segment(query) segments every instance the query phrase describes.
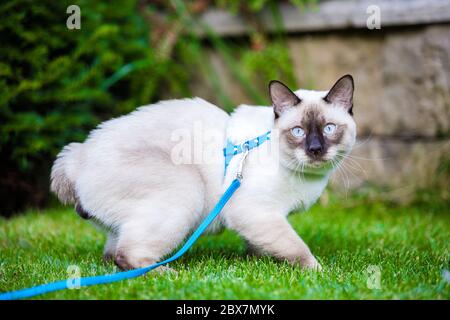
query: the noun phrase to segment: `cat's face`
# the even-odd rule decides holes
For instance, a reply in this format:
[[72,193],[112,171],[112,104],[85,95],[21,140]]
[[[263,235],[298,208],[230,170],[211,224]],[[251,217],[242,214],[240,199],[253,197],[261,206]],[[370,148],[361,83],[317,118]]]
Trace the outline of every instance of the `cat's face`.
[[275,128],[278,129],[280,149],[280,162],[286,167],[293,170],[308,172],[318,172],[326,170],[339,162],[344,156],[350,152],[355,142],[356,134],[356,125],[352,117],[353,97],[354,84],[351,75],[346,75],[338,80],[328,92],[324,92],[300,90],[294,93],[286,86],[280,82],[274,81],[270,82],[269,89],[275,113]]

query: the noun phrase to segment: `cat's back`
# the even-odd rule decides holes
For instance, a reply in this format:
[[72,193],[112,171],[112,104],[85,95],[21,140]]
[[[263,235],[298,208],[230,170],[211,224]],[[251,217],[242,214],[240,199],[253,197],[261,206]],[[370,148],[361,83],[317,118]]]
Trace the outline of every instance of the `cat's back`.
[[148,124],[148,120],[155,126],[157,125],[163,131],[166,129],[172,130],[174,129],[187,128],[191,129],[193,124],[197,121],[206,127],[214,127],[221,126],[225,127],[229,117],[228,114],[217,106],[197,97],[196,98],[171,100],[162,101],[155,104],[140,107],[130,115],[133,119],[135,116],[139,121],[143,121]]
[[176,130],[186,130],[191,131],[196,123],[206,128],[210,127],[224,130],[229,117],[227,113],[218,107],[200,98],[168,100],[149,105],[142,106],[129,114],[110,120],[104,122],[91,132],[86,142],[91,143],[95,143],[106,138],[112,138],[116,141],[125,140],[129,143],[136,139],[155,140],[167,139]]
[[224,133],[229,117],[227,113],[218,107],[200,98],[169,100],[140,107],[131,113],[102,123],[92,131],[83,145],[85,160],[96,158],[107,153],[110,157],[123,155],[124,150],[140,152],[145,149],[157,149],[169,152],[177,142],[176,137],[181,134],[187,135],[194,135],[194,130],[205,132],[213,130],[219,134]]

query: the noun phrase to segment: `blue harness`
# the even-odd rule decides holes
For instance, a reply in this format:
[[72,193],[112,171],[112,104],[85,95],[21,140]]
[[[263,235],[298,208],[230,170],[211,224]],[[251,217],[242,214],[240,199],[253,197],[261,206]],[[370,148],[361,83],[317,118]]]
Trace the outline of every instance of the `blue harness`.
[[239,145],[234,145],[228,138],[226,146],[223,150],[225,164],[225,168],[224,175],[226,175],[226,171],[229,164],[234,156],[244,152],[252,150],[254,148],[258,147],[264,143],[265,141],[270,140],[271,131],[267,131],[266,133],[255,138],[250,140],[248,140],[243,143]]
[[73,279],[69,279],[41,285],[10,292],[0,293],[0,300],[7,300],[22,299],[69,288],[73,288],[73,280],[80,280],[76,287],[85,287],[100,284],[105,284],[138,277],[158,267],[176,260],[186,253],[217,216],[235,192],[241,186],[243,164],[247,155],[250,150],[259,146],[266,141],[270,139],[270,131],[252,140],[245,141],[242,145],[235,146],[228,140],[224,149],[225,163],[225,172],[232,158],[237,154],[244,153],[239,165],[237,172],[236,177],[232,182],[213,209],[189,238],[179,251],[172,256],[165,260],[146,267],[111,274]]

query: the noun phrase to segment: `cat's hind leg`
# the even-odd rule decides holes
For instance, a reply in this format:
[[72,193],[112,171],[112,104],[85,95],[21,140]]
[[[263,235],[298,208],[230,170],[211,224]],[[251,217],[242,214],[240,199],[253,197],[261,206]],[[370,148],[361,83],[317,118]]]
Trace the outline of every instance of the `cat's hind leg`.
[[147,266],[160,261],[178,247],[187,236],[202,220],[205,203],[205,187],[198,173],[190,168],[177,168],[177,176],[170,179],[165,179],[164,184],[154,186],[150,192],[138,199],[127,200],[126,214],[117,230],[118,234],[117,243],[114,261],[121,269],[133,269]]
[[[127,165],[126,170],[118,166],[114,167],[106,166],[102,173],[97,179],[89,177],[79,183],[84,186],[82,195],[86,204],[86,208],[90,208],[94,215],[93,220],[97,220],[117,233],[115,250],[108,250],[110,242],[106,246],[106,252],[114,252],[114,261],[118,267],[125,270],[138,268],[154,264],[173,251],[196,225],[201,221],[205,203],[205,183],[199,171],[194,165],[173,164],[170,155],[156,148],[141,150],[134,150],[130,158],[130,151],[126,150],[127,157],[123,159],[121,165]],[[115,243],[111,238],[111,244]]]
[[192,221],[192,212],[175,203],[169,203],[165,206],[152,207],[149,202],[146,210],[148,214],[135,214],[133,219],[127,222],[120,227],[114,261],[119,268],[126,270],[144,267],[160,261],[167,255],[173,251],[186,237],[192,229],[192,225],[196,223]]
[[117,246],[118,236],[116,232],[112,231],[108,233],[106,244],[105,243],[103,254],[103,258],[105,262],[108,262],[113,260],[115,256]]

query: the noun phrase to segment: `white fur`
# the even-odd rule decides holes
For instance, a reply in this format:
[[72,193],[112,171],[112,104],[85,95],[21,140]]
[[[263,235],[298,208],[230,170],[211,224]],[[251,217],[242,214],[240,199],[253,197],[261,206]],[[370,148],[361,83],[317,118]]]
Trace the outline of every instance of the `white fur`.
[[[222,150],[227,138],[237,144],[273,129],[274,124],[273,107],[241,106],[230,116],[215,106],[199,98],[167,101],[143,107],[128,115],[102,123],[83,144],[72,144],[61,152],[52,170],[52,189],[62,201],[78,201],[95,220],[109,230],[110,236],[104,253],[113,257],[121,268],[135,268],[156,262],[176,248],[191,231],[195,229],[216,203],[234,177],[240,156],[234,157],[224,179]],[[237,231],[258,251],[308,267],[319,268],[318,263],[304,243],[287,222],[286,217],[293,209],[308,209],[318,198],[327,184],[329,173],[303,177],[281,166],[275,152],[267,152],[272,148],[277,148],[275,131],[273,139],[251,151],[245,166],[242,186],[228,204],[211,230],[216,230],[224,225]],[[193,127],[195,122],[200,122],[204,133],[216,132],[216,139],[211,142],[214,151],[210,156],[215,160],[210,163],[174,164],[171,158],[172,151],[177,144],[173,139],[173,131],[181,130],[195,135]],[[309,101],[323,97],[324,92],[298,91],[298,95]]]

